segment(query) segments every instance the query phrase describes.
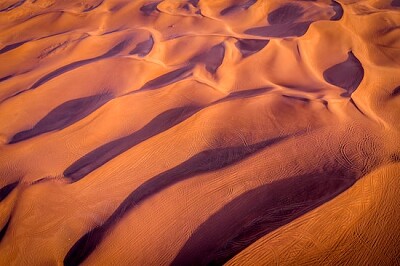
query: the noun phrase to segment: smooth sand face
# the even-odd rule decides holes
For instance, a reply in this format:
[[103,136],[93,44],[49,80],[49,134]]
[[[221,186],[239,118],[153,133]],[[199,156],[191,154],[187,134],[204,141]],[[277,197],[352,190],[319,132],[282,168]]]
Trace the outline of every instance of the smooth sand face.
[[0,265],[201,265],[210,264],[251,265],[341,265],[396,265],[400,252],[396,245],[400,241],[398,176],[400,172],[400,2],[392,0],[334,1],[329,0],[301,1],[274,0],[264,1],[165,0],[161,1],[96,0],[78,1],[54,0],[5,0],[0,3],[0,141]]

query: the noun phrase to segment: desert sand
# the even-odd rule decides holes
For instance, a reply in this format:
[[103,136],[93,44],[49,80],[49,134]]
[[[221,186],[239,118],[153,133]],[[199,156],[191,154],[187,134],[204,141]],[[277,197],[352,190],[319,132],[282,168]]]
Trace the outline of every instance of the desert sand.
[[396,0],[158,0],[1,0],[0,8],[0,265],[385,265],[400,265],[400,148],[400,1]]

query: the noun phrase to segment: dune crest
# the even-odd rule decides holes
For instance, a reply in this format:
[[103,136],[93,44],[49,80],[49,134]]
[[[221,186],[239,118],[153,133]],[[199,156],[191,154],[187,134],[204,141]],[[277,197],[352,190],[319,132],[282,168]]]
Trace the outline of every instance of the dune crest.
[[0,5],[0,88],[0,265],[166,265],[221,265],[292,265],[300,262],[308,265],[369,264],[396,265],[400,256],[396,244],[400,239],[398,220],[398,175],[400,171],[400,32],[399,1],[304,0],[300,1],[276,0],[134,0],[4,0]]

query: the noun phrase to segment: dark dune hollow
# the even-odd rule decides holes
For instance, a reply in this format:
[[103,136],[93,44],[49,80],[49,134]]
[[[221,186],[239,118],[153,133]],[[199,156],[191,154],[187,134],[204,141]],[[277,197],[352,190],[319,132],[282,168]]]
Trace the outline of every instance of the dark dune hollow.
[[88,232],[75,243],[67,254],[64,260],[64,265],[77,265],[83,262],[94,250],[104,237],[107,231],[119,221],[127,212],[131,210],[141,202],[155,194],[179,182],[205,172],[218,170],[235,163],[268,146],[273,145],[289,137],[284,136],[268,140],[248,146],[241,146],[225,148],[220,148],[211,150],[207,150],[195,155],[181,164],[154,177],[145,182],[130,194],[104,223]]
[[175,258],[171,265],[221,265],[261,237],[328,201],[353,185],[357,177],[343,173],[310,173],[309,175],[297,176],[267,184],[245,193],[230,202],[197,228]]
[[10,75],[0,78],[0,82],[6,81],[7,80],[11,78],[12,76],[13,78],[13,75]]
[[269,42],[269,40],[265,40],[239,39],[235,44],[235,45],[240,51],[243,57],[247,57],[263,49]]
[[307,103],[311,102],[310,101],[310,99],[298,96],[285,95],[281,95],[284,97],[290,99],[292,99],[300,101]]
[[129,40],[124,40],[116,45],[104,54],[98,57],[83,60],[75,62],[69,64],[59,68],[42,77],[29,88],[30,89],[34,89],[47,82],[65,73],[76,69],[80,67],[94,62],[100,60],[117,55],[119,53],[129,44]]
[[266,87],[264,88],[259,88],[246,90],[233,92],[231,93],[227,96],[221,99],[214,102],[213,104],[217,104],[218,103],[236,99],[243,99],[253,97],[264,94],[265,93],[272,90],[274,88],[270,87]]
[[400,95],[400,86],[397,87],[392,91],[391,96],[396,96]]
[[6,12],[14,9],[20,6],[25,3],[26,0],[20,0],[16,2],[5,8],[0,10],[0,12]]
[[307,31],[312,22],[308,21],[309,22],[304,22],[284,24],[278,24],[269,26],[265,26],[247,29],[244,33],[251,35],[257,36],[272,37],[282,37],[280,38],[293,36],[298,37],[304,35]]
[[93,5],[91,5],[84,9],[83,12],[88,12],[93,10],[100,6],[104,1],[102,1],[104,0],[100,1],[97,3]]
[[303,7],[293,4],[290,3],[276,9],[269,13],[267,19],[269,24],[271,25],[280,24],[284,24],[293,23],[300,18],[301,18],[304,13]]
[[391,157],[391,161],[396,163],[399,162],[400,162],[400,153],[396,154],[392,154]]
[[22,41],[24,42],[20,42],[12,44],[6,46],[0,50],[0,54],[2,54],[14,49],[15,49],[21,46],[27,42],[28,41]]
[[12,183],[5,186],[0,189],[0,202],[4,200],[17,186],[19,184],[18,180],[17,182]]
[[152,3],[151,3],[144,5],[140,8],[140,11],[146,16],[150,16],[153,12],[157,10],[157,5],[161,2],[154,2]]
[[5,235],[9,226],[11,219],[11,217],[10,217],[7,222],[1,230],[0,233],[0,242],[1,242]]
[[354,55],[351,51],[350,53],[349,51],[347,60],[331,67],[325,71],[324,70],[323,76],[326,81],[331,84],[337,86],[346,90],[342,95],[344,97],[350,97],[351,95],[357,88],[361,82],[364,76],[364,70],[360,62]]
[[153,37],[151,35],[150,38],[147,40],[137,44],[136,46],[129,54],[133,55],[137,54],[138,56],[143,57],[150,53],[151,49],[152,50],[154,43]]
[[343,16],[343,14],[344,12],[342,7],[341,4],[336,1],[333,1],[331,5],[332,6],[334,11],[335,11],[335,16],[334,14],[331,18],[331,20],[335,21],[340,20]]
[[400,0],[0,0],[0,265],[119,265],[123,266],[196,265],[256,266],[261,265],[400,265],[400,71]]
[[191,62],[196,63],[201,63],[205,64],[206,70],[211,73],[214,74],[222,63],[224,58],[225,50],[224,44],[222,43],[217,45],[216,45],[210,49],[210,50],[191,59]]
[[238,4],[230,6],[222,10],[220,13],[221,16],[229,15],[230,14],[240,10],[246,10],[248,9],[258,1],[256,0],[248,0],[248,1],[242,4]]
[[365,114],[354,101],[353,99],[349,99],[351,100],[349,101],[357,110],[358,111],[363,115],[366,116]]
[[44,117],[31,129],[20,132],[14,135],[9,143],[10,144],[16,143],[36,136],[44,133],[56,130],[60,130],[65,128],[71,125],[87,116],[96,110],[107,102],[111,99],[111,95],[107,94],[100,95],[95,95],[68,101],[60,105],[51,111]]
[[392,6],[395,7],[400,7],[400,0],[393,0],[391,3]]
[[[115,157],[143,141],[164,131],[178,124],[204,108],[200,106],[186,106],[166,111],[153,119],[141,129],[127,136],[103,145],[87,154],[68,167],[64,172],[64,176],[70,178],[73,183],[81,179],[88,174],[101,166]],[[267,87],[235,92],[234,92],[225,97],[210,104],[208,106],[214,105],[223,102],[240,98],[244,98],[255,97],[273,89],[271,88]]]
[[191,75],[191,71],[193,67],[193,65],[189,65],[184,67],[183,67],[173,71],[169,72],[154,79],[149,81],[145,84],[143,86],[140,90],[150,90],[159,88],[165,86],[169,85],[178,81],[182,80]]
[[188,3],[192,4],[194,7],[197,7],[199,2],[199,0],[188,0]]
[[168,129],[181,122],[192,115],[201,108],[194,106],[187,106],[185,107],[177,108],[169,110],[157,116],[141,129],[125,137],[109,142],[87,154],[75,162],[64,171],[64,176],[69,178],[74,182],[78,181],[88,174],[115,157],[143,141]]

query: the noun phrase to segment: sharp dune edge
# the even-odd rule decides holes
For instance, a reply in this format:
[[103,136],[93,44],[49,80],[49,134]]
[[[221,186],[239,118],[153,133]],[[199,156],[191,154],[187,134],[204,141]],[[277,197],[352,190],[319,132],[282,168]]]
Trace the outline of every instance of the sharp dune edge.
[[340,0],[293,1],[177,0],[150,1],[136,0],[2,0],[0,7],[0,265],[221,265],[400,265],[400,227],[399,222],[400,182],[400,1]]

